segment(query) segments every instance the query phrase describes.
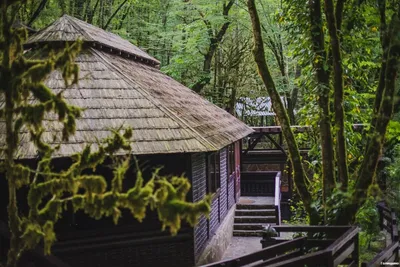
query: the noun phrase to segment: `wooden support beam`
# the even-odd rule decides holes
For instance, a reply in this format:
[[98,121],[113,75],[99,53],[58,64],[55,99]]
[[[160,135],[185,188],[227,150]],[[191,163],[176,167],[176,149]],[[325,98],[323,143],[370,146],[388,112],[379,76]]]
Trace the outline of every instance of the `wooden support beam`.
[[264,135],[263,134],[259,134],[261,135],[258,135],[256,139],[250,144],[249,143],[249,147],[245,150],[244,155],[248,155],[247,154],[251,149],[252,151]]
[[265,134],[265,135],[276,147],[277,148],[282,151],[285,156],[287,156],[287,154],[284,148],[272,138],[269,134]]

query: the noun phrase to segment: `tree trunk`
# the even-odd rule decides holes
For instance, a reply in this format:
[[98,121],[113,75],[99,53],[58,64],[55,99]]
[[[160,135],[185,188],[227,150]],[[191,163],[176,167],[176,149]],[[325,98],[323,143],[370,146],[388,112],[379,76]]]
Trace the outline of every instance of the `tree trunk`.
[[82,17],[84,21],[86,21],[90,12],[91,6],[91,4],[92,0],[87,0],[85,5],[84,12],[83,16]]
[[74,0],[76,1],[75,8],[75,13],[72,13],[72,15],[80,19],[84,19],[84,12],[85,0]]
[[103,28],[104,30],[108,30],[107,29],[112,20],[118,13],[121,9],[127,2],[129,0],[124,0],[118,7],[115,11],[110,17]]
[[130,6],[129,6],[125,8],[125,11],[120,20],[117,28],[118,30],[122,29],[123,25],[123,24],[125,21],[130,11]]
[[89,13],[88,11],[88,17],[87,22],[91,24],[93,23],[93,21],[94,15],[96,11],[98,6],[99,6],[100,0],[97,0],[94,7],[93,8]]
[[316,76],[319,88],[319,98],[318,102],[320,109],[320,132],[322,156],[322,160],[323,202],[325,203],[327,198],[329,197],[335,185],[334,174],[334,168],[333,145],[330,120],[329,95],[330,91],[329,78],[329,74],[327,70],[327,59],[324,44],[324,35],[322,27],[322,22],[321,5],[320,0],[309,0],[311,27],[311,39],[315,56],[313,62],[314,67],[316,72]]
[[[208,28],[209,35],[210,39],[210,44],[208,50],[204,56],[203,67],[203,74],[201,78],[192,86],[192,90],[198,93],[200,93],[203,88],[210,82],[211,78],[210,76],[212,60],[218,46],[225,34],[230,25],[230,21],[226,21],[221,27],[217,34],[215,36],[213,33],[210,22],[207,20],[203,20]],[[223,10],[223,15],[225,18],[228,16],[229,12],[233,5],[235,0],[230,0],[227,5],[224,5]]]
[[344,5],[346,1],[346,0],[337,0],[336,8],[335,12],[335,16],[336,26],[338,33],[339,37],[340,36],[342,35],[340,33],[342,24],[343,16]]
[[20,229],[20,220],[18,210],[16,192],[16,187],[14,173],[14,156],[17,145],[18,134],[15,134],[14,129],[14,120],[13,116],[14,112],[14,103],[13,99],[15,92],[14,81],[11,79],[12,75],[12,61],[14,48],[11,31],[11,27],[14,18],[12,14],[16,13],[16,4],[11,11],[9,9],[10,5],[5,0],[1,4],[1,11],[0,19],[2,22],[1,26],[2,26],[3,47],[1,63],[1,69],[0,83],[4,89],[5,103],[4,116],[6,127],[6,140],[7,146],[5,150],[4,168],[6,177],[5,177],[8,182],[9,200],[7,208],[8,212],[10,235],[10,248],[8,252],[7,263],[6,267],[16,267],[23,247],[20,241],[21,234]]
[[371,129],[370,133],[372,134],[376,126],[377,115],[381,106],[382,102],[382,98],[385,87],[385,74],[387,63],[387,59],[389,51],[390,33],[387,32],[386,15],[386,0],[378,1],[380,17],[380,36],[382,49],[383,53],[380,72],[379,81],[375,99],[374,104],[372,121],[371,122]]
[[[331,0],[325,0],[325,10],[330,38],[330,40],[332,55],[334,78],[334,104],[335,116],[336,142],[336,154],[338,170],[339,180],[341,183],[341,188],[343,191],[347,191],[348,183],[348,177],[347,154],[344,122],[345,116],[343,104],[344,93],[342,59],[340,49],[340,43],[335,16],[333,1]],[[342,15],[337,13],[337,17]]]
[[312,205],[312,197],[307,187],[308,181],[303,166],[298,146],[293,133],[290,127],[290,121],[275,85],[270,73],[265,59],[265,55],[261,33],[260,23],[254,0],[249,0],[247,2],[252,24],[254,39],[254,57],[260,75],[272,101],[272,106],[282,128],[283,135],[288,145],[288,150],[292,165],[294,174],[294,182],[298,192],[304,204],[306,210],[310,217],[310,224],[319,224],[319,217],[316,209]]
[[33,14],[29,20],[27,24],[28,27],[32,26],[33,22],[37,19],[44,8],[45,7],[48,0],[42,0]]

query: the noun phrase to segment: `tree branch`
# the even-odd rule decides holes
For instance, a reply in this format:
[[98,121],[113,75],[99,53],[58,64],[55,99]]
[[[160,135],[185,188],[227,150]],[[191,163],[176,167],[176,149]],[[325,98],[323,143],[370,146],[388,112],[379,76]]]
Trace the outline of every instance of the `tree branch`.
[[[212,32],[212,29],[209,28],[208,33],[210,37],[210,44],[209,48],[207,52],[204,56],[203,69],[203,74],[206,75],[202,77],[191,87],[195,92],[199,92],[209,83],[211,79],[209,76],[211,68],[212,59],[214,55],[217,48],[230,25],[230,21],[227,20],[221,27],[215,36]],[[226,18],[235,1],[236,0],[230,0],[227,5],[224,5],[222,15]],[[204,20],[206,24],[207,20]],[[212,38],[210,35],[212,33]],[[204,18],[204,13],[203,16]]]
[[37,19],[44,8],[48,0],[42,0],[39,4],[37,8],[30,19],[27,24],[27,26],[31,26],[36,19]]
[[112,20],[117,14],[121,9],[128,1],[129,0],[124,0],[118,7],[111,16],[108,20],[103,28],[105,30],[107,29]]

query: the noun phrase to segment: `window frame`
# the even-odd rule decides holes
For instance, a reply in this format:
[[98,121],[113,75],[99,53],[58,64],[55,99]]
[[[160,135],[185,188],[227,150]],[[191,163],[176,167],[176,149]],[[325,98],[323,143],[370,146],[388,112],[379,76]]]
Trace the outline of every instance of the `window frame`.
[[227,149],[227,175],[228,179],[233,175],[235,174],[236,170],[236,165],[235,148],[235,144],[233,143],[229,145]]
[[216,194],[218,194],[220,190],[221,186],[220,156],[220,151],[216,151],[218,152],[213,152],[207,155],[207,193]]

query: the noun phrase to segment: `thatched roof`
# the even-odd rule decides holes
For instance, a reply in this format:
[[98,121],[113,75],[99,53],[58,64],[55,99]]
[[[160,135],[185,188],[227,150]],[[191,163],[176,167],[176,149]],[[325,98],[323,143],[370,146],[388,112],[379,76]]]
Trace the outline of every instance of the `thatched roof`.
[[[47,131],[43,135],[44,140],[52,144],[62,144],[56,156],[68,156],[81,150],[88,143],[93,143],[110,135],[110,129],[118,128],[122,125],[133,127],[132,154],[148,154],[202,152],[219,150],[227,145],[248,135],[253,130],[222,109],[207,101],[191,90],[161,72],[151,64],[143,64],[143,58],[155,60],[133,45],[126,41],[111,43],[107,40],[122,40],[120,37],[68,16],[64,16],[34,36],[27,42],[32,45],[37,42],[44,43],[47,37],[52,41],[58,41],[57,36],[62,40],[72,41],[83,36],[89,36],[93,43],[82,52],[76,60],[80,68],[80,79],[78,84],[70,88],[65,88],[60,72],[55,71],[46,79],[46,84],[56,92],[64,91],[63,96],[69,103],[85,109],[82,117],[77,122],[77,130],[75,135],[70,137],[69,142],[61,142],[61,125],[55,116],[49,115],[44,123]],[[28,158],[35,157],[37,153],[34,146],[29,140],[28,132],[22,132],[21,137],[22,144],[18,153],[18,158]],[[4,122],[0,127],[0,141],[4,143]],[[104,50],[102,39],[111,46],[112,52]],[[136,58],[132,56],[137,51]],[[115,50],[122,52],[116,54]],[[127,57],[127,51],[131,56]]]

